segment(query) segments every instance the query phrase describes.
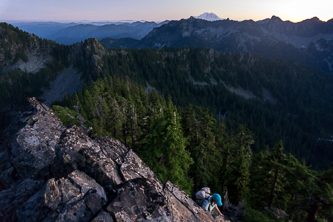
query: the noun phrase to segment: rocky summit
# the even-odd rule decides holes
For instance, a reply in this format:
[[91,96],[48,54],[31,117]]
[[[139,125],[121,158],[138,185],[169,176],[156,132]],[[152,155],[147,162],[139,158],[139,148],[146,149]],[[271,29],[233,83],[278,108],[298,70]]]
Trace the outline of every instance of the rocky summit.
[[65,127],[49,108],[34,98],[30,98],[28,107],[23,111],[17,114],[17,119],[5,130],[5,138],[1,138],[0,149],[0,221],[103,221],[107,222],[158,221],[229,221],[221,216],[213,216],[214,212],[206,212],[200,207],[184,192],[177,186],[169,182],[161,183],[156,176],[134,152],[126,147],[120,142],[109,137],[99,138],[90,138],[85,130],[74,125]]

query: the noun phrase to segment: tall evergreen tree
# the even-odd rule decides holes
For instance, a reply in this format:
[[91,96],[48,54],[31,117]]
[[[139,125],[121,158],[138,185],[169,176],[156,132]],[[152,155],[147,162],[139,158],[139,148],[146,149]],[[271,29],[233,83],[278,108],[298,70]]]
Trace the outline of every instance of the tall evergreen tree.
[[270,189],[269,182],[270,184],[270,177],[271,165],[269,159],[269,155],[270,157],[271,153],[268,147],[266,149],[261,151],[253,156],[252,161],[251,167],[250,186],[251,197],[250,200],[251,207],[254,209],[262,209],[264,205],[266,207],[269,199]]
[[249,195],[249,186],[248,188],[250,178],[250,174],[249,170],[250,168],[252,155],[252,151],[250,146],[254,143],[252,136],[252,134],[245,126],[241,125],[238,130],[237,140],[234,146],[233,155],[235,155],[235,159],[230,169],[229,168],[228,178],[229,182],[228,183],[228,190],[230,194],[231,198],[235,203],[239,203],[239,202],[247,199]]
[[177,113],[170,100],[167,107],[162,110],[161,116],[154,116],[150,133],[146,136],[142,142],[142,150],[139,154],[145,162],[157,175],[161,181],[169,180],[183,188],[186,192],[190,193],[193,185],[191,180],[187,175],[188,170],[193,161],[188,151],[186,151],[186,139],[183,134]]
[[308,197],[304,199],[302,204],[303,208],[307,213],[306,221],[308,222],[317,221],[318,218],[326,219],[328,221],[333,221],[333,167],[325,172],[318,173],[318,178],[315,182],[315,186],[309,187],[308,193]]
[[276,200],[277,195],[278,195],[280,199],[284,199],[281,201],[286,202],[288,198],[283,198],[285,196],[280,194],[284,191],[282,190],[285,182],[281,181],[282,176],[283,178],[284,176],[284,169],[287,164],[287,160],[286,156],[283,152],[284,148],[282,141],[278,141],[280,142],[272,149],[272,154],[270,160],[272,172],[272,180],[270,186],[270,192],[268,202],[268,206],[271,210],[272,209],[274,201]]

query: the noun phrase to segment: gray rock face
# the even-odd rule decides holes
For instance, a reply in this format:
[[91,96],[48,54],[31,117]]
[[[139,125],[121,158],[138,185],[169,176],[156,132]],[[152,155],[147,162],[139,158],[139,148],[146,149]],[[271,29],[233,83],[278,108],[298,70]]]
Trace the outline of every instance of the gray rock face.
[[27,178],[36,179],[41,179],[45,180],[51,177],[51,173],[49,169],[55,157],[55,146],[60,140],[61,133],[65,128],[60,121],[47,106],[38,102],[35,98],[29,98],[30,106],[18,116],[14,123],[7,129],[7,143],[2,145],[0,148],[0,167],[1,171],[0,176],[0,188],[3,189],[10,188],[12,184],[18,180],[22,180]]
[[0,207],[1,205],[0,215],[1,221],[15,221],[17,220],[16,211],[17,208],[28,200],[28,199],[42,188],[44,184],[44,181],[38,180],[27,179],[17,184],[11,188],[4,190],[0,192]]
[[159,187],[159,189],[162,189],[162,185],[156,176],[144,162],[131,150],[124,156],[123,161],[121,164],[120,171],[122,175],[126,181],[129,180],[139,178],[148,178],[154,182],[155,186]]
[[116,196],[108,206],[106,207],[106,211],[113,215],[116,219],[116,221],[131,221],[135,220],[142,221],[151,221],[154,217],[157,221],[159,218],[163,218],[167,221],[171,221],[170,214],[167,210],[167,201],[162,191],[155,187],[152,182],[144,178],[139,178],[132,180],[128,181],[117,188]]
[[82,172],[78,171],[73,171],[67,178],[63,178],[56,180],[53,178],[48,181],[45,186],[22,205],[18,210],[18,221],[40,221],[44,220],[49,221],[76,221],[79,219],[83,221],[88,221],[104,206],[107,201],[106,193],[102,187],[94,180]]
[[16,135],[12,142],[12,147],[11,151],[13,160],[12,162],[20,177],[28,177],[33,178],[42,176],[47,178],[49,175],[48,167],[55,156],[54,147],[59,142],[60,136],[64,128],[61,122],[52,112],[48,107],[40,103],[34,99],[30,99],[30,103],[35,106],[37,113],[28,119],[23,120],[26,124]]
[[0,148],[0,221],[92,221],[96,222],[153,221],[228,221],[221,217],[213,217],[211,213],[207,213],[192,200],[178,187],[169,182],[162,184],[156,176],[138,156],[118,141],[108,137],[91,139],[83,129],[76,126],[64,127],[51,110],[32,97],[29,101],[31,105],[6,131],[8,138]]

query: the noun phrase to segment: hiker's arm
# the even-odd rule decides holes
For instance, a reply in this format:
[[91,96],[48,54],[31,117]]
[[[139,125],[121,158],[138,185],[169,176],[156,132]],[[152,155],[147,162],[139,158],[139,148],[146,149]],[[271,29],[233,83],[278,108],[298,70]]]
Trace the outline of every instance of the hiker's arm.
[[218,206],[216,206],[217,211],[218,211],[221,216],[223,215],[220,211]]

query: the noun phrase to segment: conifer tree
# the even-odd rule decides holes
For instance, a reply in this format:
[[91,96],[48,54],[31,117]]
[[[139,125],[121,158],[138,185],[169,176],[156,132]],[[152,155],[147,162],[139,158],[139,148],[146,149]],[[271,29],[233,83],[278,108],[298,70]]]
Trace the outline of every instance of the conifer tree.
[[217,134],[218,139],[217,143],[217,147],[218,149],[221,153],[221,161],[219,169],[218,167],[219,172],[216,174],[220,175],[220,182],[220,188],[222,191],[226,189],[226,184],[228,180],[228,169],[230,169],[234,158],[232,155],[232,149],[234,141],[234,136],[230,133],[228,134],[227,134],[225,139],[225,141],[223,137],[219,138],[219,134]]
[[228,190],[231,197],[235,203],[239,203],[239,202],[247,199],[249,195],[249,186],[248,188],[250,178],[250,174],[249,170],[250,168],[252,155],[251,146],[254,142],[251,132],[244,126],[240,124],[238,131],[237,140],[233,151],[233,155],[235,155],[235,159],[229,171],[228,176],[229,183],[228,184]]
[[[273,175],[273,179],[270,186],[271,188],[268,202],[268,206],[271,210],[272,209],[274,201],[276,197],[276,196],[281,189],[280,187],[283,186],[283,182],[280,181],[280,179],[283,175],[282,174],[284,173],[283,170],[287,162],[286,157],[287,156],[283,153],[284,147],[282,141],[279,141],[279,143],[272,150],[271,160],[270,161],[272,164]],[[282,195],[280,195],[281,199]]]
[[157,175],[161,181],[169,180],[183,188],[188,194],[191,190],[193,185],[192,180],[188,178],[187,173],[190,166],[193,162],[189,152],[186,149],[186,139],[183,135],[179,119],[177,116],[177,112],[170,100],[168,106],[163,109],[161,115],[153,117],[152,125],[149,135],[148,133],[142,142],[142,150],[139,154],[145,162]]
[[279,141],[275,147],[270,151],[267,149],[261,152],[255,156],[252,168],[253,170],[251,177],[251,183],[252,197],[254,205],[259,208],[265,206],[265,205],[272,209],[274,204],[276,208],[277,207],[284,209],[286,208],[291,198],[291,196],[286,190],[289,183],[287,175],[288,171],[293,172],[293,168],[288,166],[288,157],[283,153],[284,147],[282,141]]
[[226,126],[223,120],[219,121],[217,121],[214,127],[214,131],[215,141],[214,143],[216,152],[215,155],[216,165],[213,167],[212,172],[213,176],[214,174],[213,180],[213,184],[212,188],[218,192],[222,193],[225,189],[225,184],[227,168],[229,168],[231,160],[231,145],[233,136],[230,137],[230,134],[228,134]]
[[333,194],[332,196],[333,188],[333,167],[326,171],[318,173],[317,178],[314,185],[308,188],[307,193],[308,193],[307,197],[303,199],[302,204],[299,206],[307,213],[306,222],[318,221],[316,219],[323,219],[327,221],[333,221]]
[[316,189],[316,182],[318,179],[315,171],[311,170],[306,166],[305,161],[298,161],[293,155],[289,154],[288,159],[287,165],[285,167],[285,178],[286,178],[283,191],[284,195],[290,196],[288,200],[284,200],[288,203],[288,214],[292,214],[292,219],[298,220],[305,221],[305,216],[308,209],[305,210],[304,204],[309,197],[309,193]]
[[267,206],[268,198],[270,191],[270,186],[269,186],[271,166],[270,164],[269,157],[271,154],[268,146],[266,149],[261,151],[253,156],[251,164],[250,189],[251,194],[250,203],[252,208],[255,209],[261,209],[265,206]]

